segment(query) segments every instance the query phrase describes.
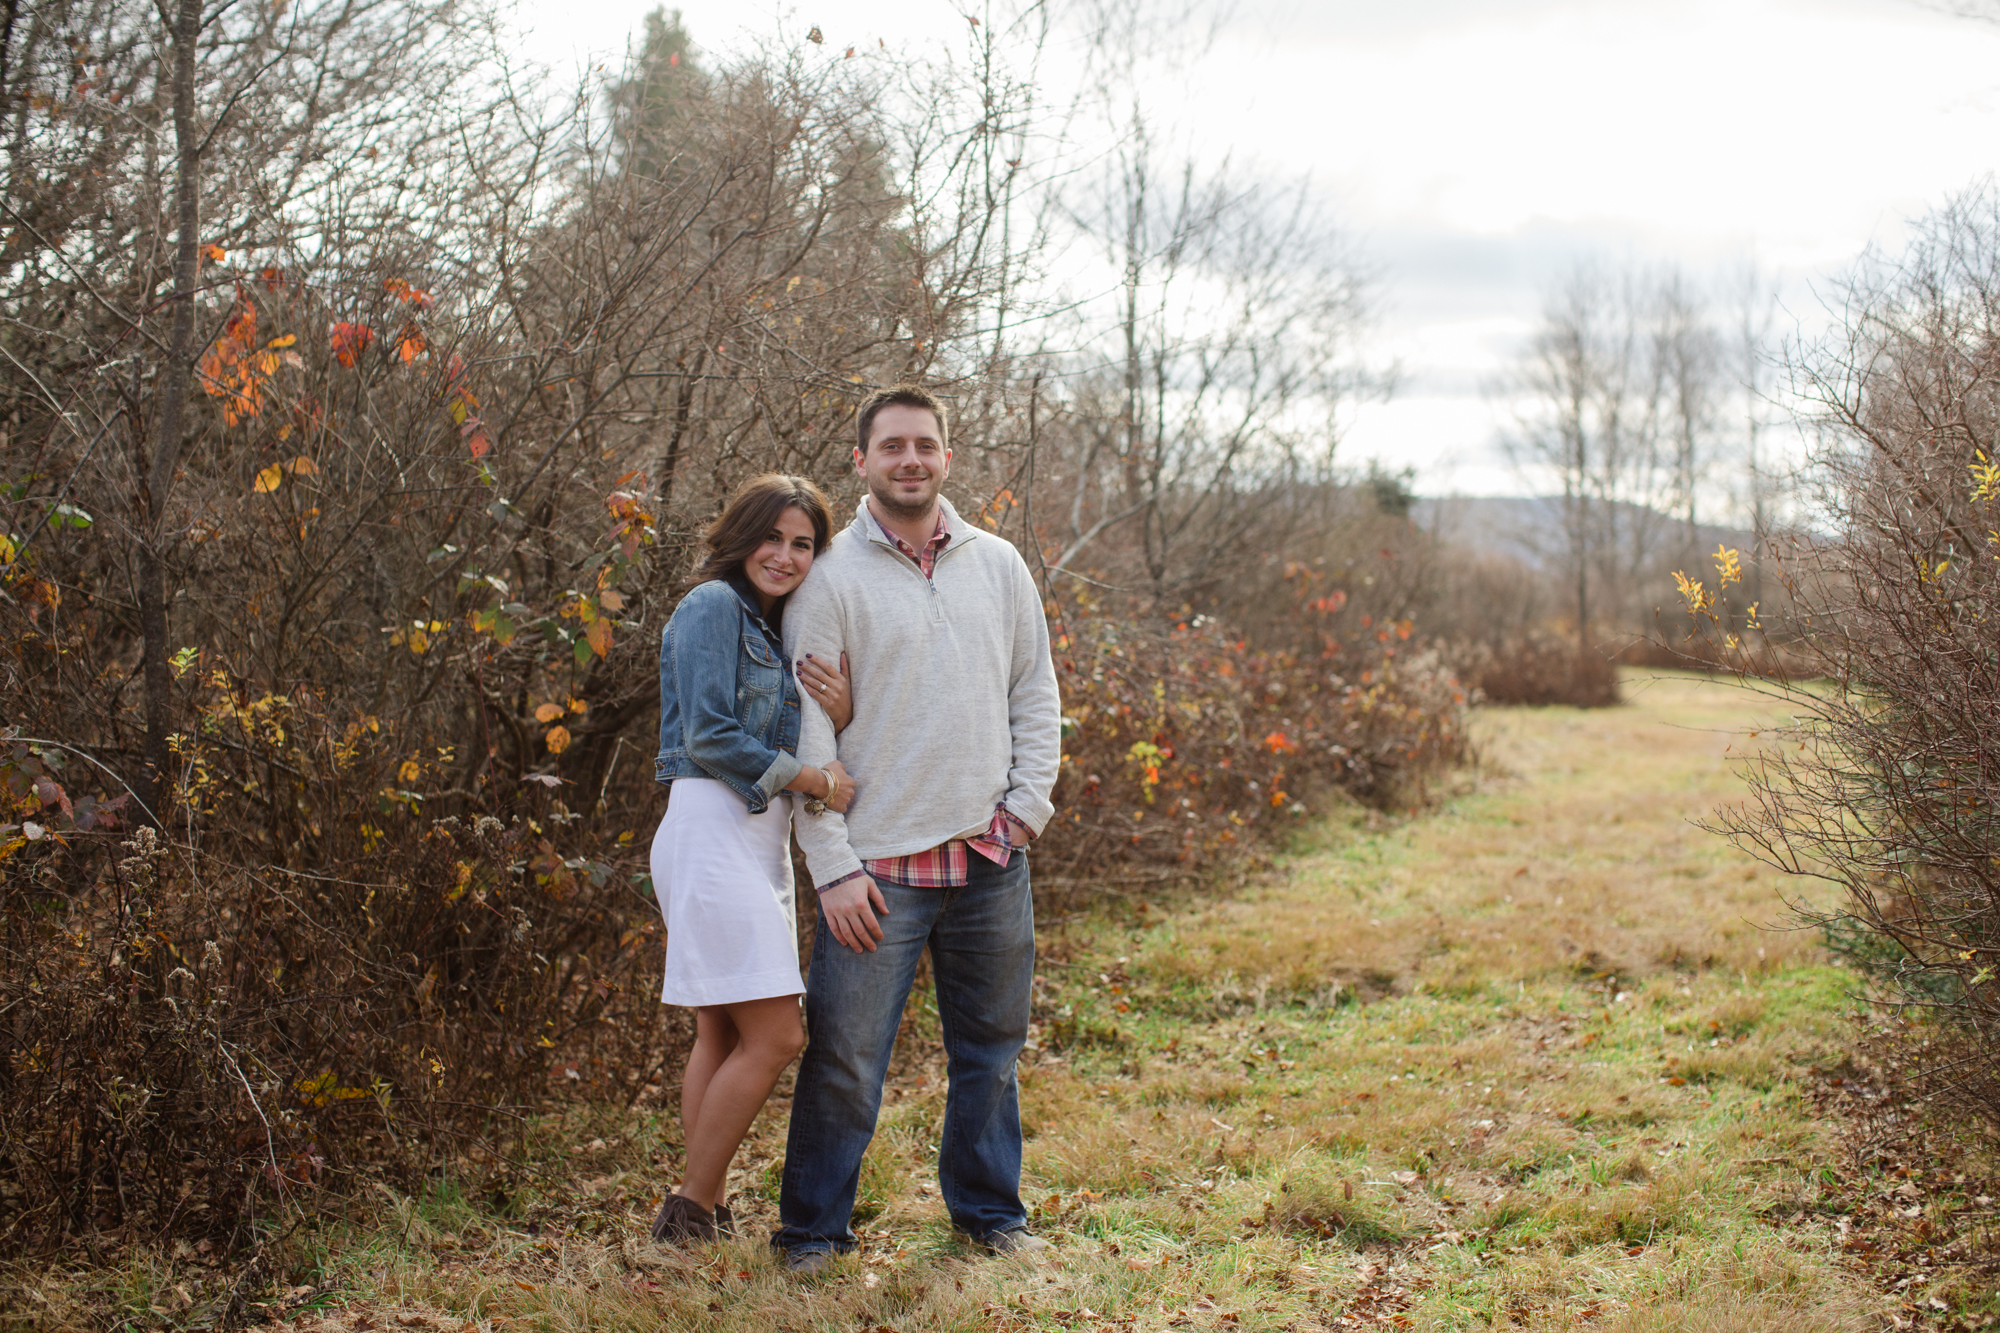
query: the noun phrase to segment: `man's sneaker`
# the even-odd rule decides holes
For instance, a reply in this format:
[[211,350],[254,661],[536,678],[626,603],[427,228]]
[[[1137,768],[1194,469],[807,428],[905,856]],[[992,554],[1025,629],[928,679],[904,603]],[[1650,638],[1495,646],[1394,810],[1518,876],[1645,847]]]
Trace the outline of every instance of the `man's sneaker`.
[[738,1239],[739,1235],[735,1228],[733,1216],[727,1204],[719,1201],[713,1210],[713,1223],[715,1231],[719,1236],[729,1239]]
[[821,1272],[831,1265],[835,1256],[829,1251],[821,1249],[800,1249],[785,1249],[784,1260],[787,1271],[794,1276],[810,1276]]
[[1032,1233],[1024,1226],[990,1234],[976,1243],[983,1249],[994,1256],[1015,1257],[1030,1256],[1053,1248],[1050,1242]]
[[692,1242],[715,1240],[717,1232],[714,1214],[708,1209],[676,1193],[669,1193],[651,1229],[651,1236],[654,1242],[665,1245],[680,1245]]

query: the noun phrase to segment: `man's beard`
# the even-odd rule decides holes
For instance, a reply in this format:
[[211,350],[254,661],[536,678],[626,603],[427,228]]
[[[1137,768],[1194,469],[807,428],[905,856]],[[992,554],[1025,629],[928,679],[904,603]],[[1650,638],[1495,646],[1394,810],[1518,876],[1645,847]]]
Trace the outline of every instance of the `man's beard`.
[[929,496],[920,502],[908,502],[896,498],[892,491],[895,479],[891,478],[879,489],[871,482],[870,495],[885,511],[897,518],[912,520],[922,518],[931,511],[936,504],[941,483],[933,488]]

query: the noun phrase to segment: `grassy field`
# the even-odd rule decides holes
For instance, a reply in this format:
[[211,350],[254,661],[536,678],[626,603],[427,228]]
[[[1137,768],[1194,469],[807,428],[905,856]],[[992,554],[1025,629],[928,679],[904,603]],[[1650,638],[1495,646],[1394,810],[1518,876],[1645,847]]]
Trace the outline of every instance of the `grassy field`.
[[[285,1328],[745,1329],[1409,1329],[1856,1330],[1891,1327],[1894,1308],[1843,1250],[1839,1122],[1819,1112],[1810,1069],[1836,1065],[1851,1034],[1852,978],[1786,922],[1781,880],[1689,822],[1742,795],[1730,762],[1768,710],[1740,690],[1691,678],[1632,678],[1624,708],[1495,710],[1482,716],[1482,764],[1438,810],[1397,822],[1349,809],[1319,814],[1273,871],[1227,897],[1134,905],[1048,932],[1034,1046],[1021,1068],[1034,1225],[1059,1247],[1040,1263],[973,1258],[947,1225],[930,1163],[943,1097],[933,1013],[913,1013],[862,1190],[864,1251],[805,1283],[786,1278],[758,1240],[680,1255],[639,1242],[677,1155],[671,1116],[584,1113],[542,1127],[529,1180],[503,1209],[462,1194],[449,1176],[425,1199],[388,1198],[373,1226],[303,1234]],[[738,1213],[760,1239],[770,1228],[786,1106],[774,1101],[732,1180]],[[165,1260],[122,1277],[152,1312],[196,1314],[204,1295]]]

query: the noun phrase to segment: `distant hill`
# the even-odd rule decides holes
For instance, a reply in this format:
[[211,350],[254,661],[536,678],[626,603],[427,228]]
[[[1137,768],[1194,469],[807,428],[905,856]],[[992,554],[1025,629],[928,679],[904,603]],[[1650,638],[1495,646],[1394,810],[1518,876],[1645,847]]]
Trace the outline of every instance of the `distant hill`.
[[[1446,542],[1480,554],[1513,558],[1534,569],[1549,569],[1561,563],[1567,553],[1562,525],[1563,502],[1560,496],[1505,496],[1483,497],[1419,497],[1411,508],[1411,518],[1418,526]],[[1699,524],[1699,551],[1705,555],[1720,545],[1738,548],[1748,557],[1755,541],[1749,530],[1724,525]],[[1637,506],[1621,506],[1621,519],[1646,518],[1661,527],[1661,554],[1678,557],[1679,519]]]

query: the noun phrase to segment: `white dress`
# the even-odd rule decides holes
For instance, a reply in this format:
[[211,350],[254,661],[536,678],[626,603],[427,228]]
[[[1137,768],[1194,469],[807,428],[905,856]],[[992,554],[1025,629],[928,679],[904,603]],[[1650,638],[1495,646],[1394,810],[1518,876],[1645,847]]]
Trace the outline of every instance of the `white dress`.
[[743,799],[717,779],[682,777],[671,783],[669,805],[650,850],[653,885],[668,930],[662,1002],[688,1006],[716,1005],[801,993],[805,990],[798,964],[790,838],[792,803],[789,794],[780,794],[762,814],[750,815]]

